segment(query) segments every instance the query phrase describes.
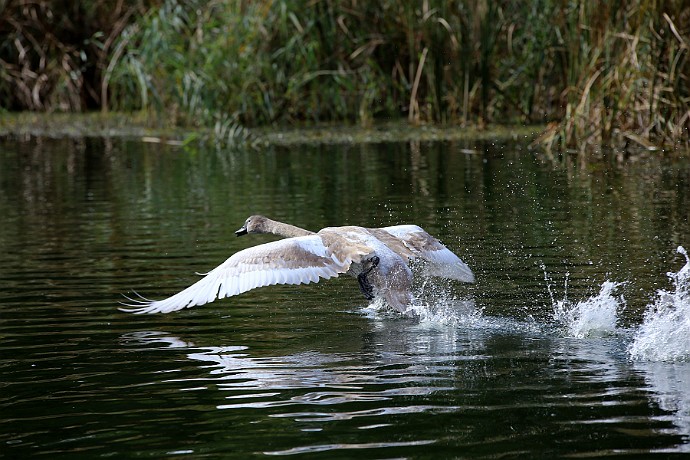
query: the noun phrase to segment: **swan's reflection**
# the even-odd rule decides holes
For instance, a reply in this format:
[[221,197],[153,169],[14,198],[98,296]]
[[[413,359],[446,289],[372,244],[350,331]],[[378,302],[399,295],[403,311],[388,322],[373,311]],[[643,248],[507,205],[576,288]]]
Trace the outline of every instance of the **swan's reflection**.
[[[375,312],[371,312],[369,327],[360,335],[353,335],[347,352],[330,352],[326,349],[301,349],[293,353],[265,355],[244,345],[222,346],[201,346],[164,332],[146,331],[128,334],[122,338],[127,344],[183,349],[188,359],[204,365],[205,375],[173,380],[188,390],[211,386],[224,392],[225,402],[216,406],[220,409],[266,409],[296,405],[297,410],[286,414],[284,409],[272,412],[271,416],[319,419],[339,419],[382,414],[457,410],[450,401],[439,396],[431,399],[434,403],[426,404],[425,397],[437,393],[457,391],[458,380],[474,388],[481,388],[487,376],[487,363],[494,358],[486,351],[495,346],[496,335],[512,333],[517,341],[525,338],[517,330],[522,327],[524,331],[530,330],[530,326],[495,318],[484,317],[475,310],[474,304],[463,303],[455,311],[464,316],[450,316],[444,312],[434,311],[436,320],[420,322],[399,319],[393,320]],[[382,404],[359,408],[354,411],[348,406],[337,406],[347,403],[365,403],[375,401],[389,401]],[[313,406],[336,406],[342,411],[325,415]]]
[[[164,332],[146,331],[121,336],[128,345],[169,349],[174,353],[181,353],[204,371],[170,379],[170,373],[155,374],[167,383],[174,382],[180,391],[216,390],[214,404],[218,410],[237,411],[233,416],[248,413],[255,418],[259,412],[265,417],[292,419],[305,429],[320,430],[332,422],[345,421],[362,430],[390,426],[396,421],[389,416],[408,416],[412,414],[457,414],[472,410],[520,410],[526,407],[551,407],[562,416],[554,423],[583,427],[582,431],[603,429],[621,433],[634,432],[643,424],[646,433],[673,437],[672,451],[688,451],[690,431],[690,363],[631,363],[626,352],[626,336],[589,339],[571,339],[536,331],[529,325],[501,319],[479,318],[476,324],[463,328],[373,318],[357,344],[344,352],[329,352],[327,348],[288,350],[281,354],[239,345],[203,346]],[[660,417],[656,408],[644,416],[632,408],[645,407],[640,394],[648,394],[649,405],[667,412]]]
[[[200,384],[209,385],[226,392],[227,403],[218,405],[218,409],[269,408],[298,405],[321,406],[357,402],[384,401],[412,395],[419,396],[452,389],[454,375],[459,354],[467,355],[465,359],[480,359],[483,340],[458,337],[459,329],[450,327],[433,329],[411,325],[405,321],[389,321],[386,328],[379,328],[375,320],[372,330],[363,336],[360,351],[344,353],[329,353],[311,350],[276,356],[258,356],[250,352],[247,346],[201,346],[163,332],[145,331],[128,334],[121,338],[128,344],[184,349],[188,359],[205,364],[208,376],[171,380],[165,380],[187,383],[190,389],[200,389]],[[388,406],[375,411],[388,413],[433,410],[433,407],[410,406],[407,401],[402,407]],[[276,416],[312,417],[323,418],[322,412],[311,413],[303,408],[298,412]],[[356,415],[341,413],[329,415],[339,419]],[[374,415],[367,408],[359,415]]]

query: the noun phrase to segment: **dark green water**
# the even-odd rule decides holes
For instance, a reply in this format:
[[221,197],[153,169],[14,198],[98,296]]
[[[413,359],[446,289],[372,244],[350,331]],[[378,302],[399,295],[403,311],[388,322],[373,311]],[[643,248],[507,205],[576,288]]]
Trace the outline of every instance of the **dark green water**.
[[[245,458],[292,454],[310,458],[550,458],[566,456],[665,457],[690,453],[690,364],[631,361],[627,347],[657,289],[670,287],[666,272],[678,270],[685,261],[674,252],[679,244],[690,245],[690,162],[640,159],[621,164],[555,166],[538,160],[522,145],[509,142],[305,146],[245,152],[190,151],[126,141],[46,140],[0,145],[0,458],[91,458]],[[421,321],[369,310],[353,279],[336,279],[309,286],[270,287],[170,315],[147,316],[119,313],[117,302],[132,289],[156,299],[175,293],[240,249],[271,240],[267,237],[234,238],[233,233],[249,214],[258,212],[311,229],[346,224],[373,226],[415,222],[445,242],[474,269],[478,283],[469,287],[438,281],[423,288],[432,315]],[[571,338],[555,320],[542,265],[548,272],[556,299],[567,297],[579,301],[597,293],[604,280],[627,281],[619,290],[626,300],[616,332],[603,337]]]

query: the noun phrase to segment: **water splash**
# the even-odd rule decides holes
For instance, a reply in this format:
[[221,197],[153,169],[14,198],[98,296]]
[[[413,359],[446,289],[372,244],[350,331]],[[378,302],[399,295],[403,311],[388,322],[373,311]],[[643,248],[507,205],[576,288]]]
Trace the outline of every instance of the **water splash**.
[[459,298],[452,290],[450,284],[439,282],[439,278],[426,278],[415,290],[415,301],[410,313],[419,319],[420,323],[451,325],[455,326],[460,325],[474,324],[482,318],[482,309],[478,308],[472,298]]
[[596,295],[574,304],[566,299],[555,302],[554,307],[554,319],[563,326],[568,336],[576,338],[599,337],[614,335],[617,333],[618,312],[625,308],[625,300],[622,295],[618,296],[613,294],[616,289],[625,283],[606,281],[601,286],[600,292]]
[[671,279],[674,285],[674,291],[659,290],[655,301],[647,307],[642,324],[635,333],[633,340],[628,349],[630,355],[633,360],[648,361],[690,361],[690,258],[687,251],[680,245],[676,250],[686,258],[686,264],[677,273],[670,272],[666,275]]
[[553,320],[562,326],[567,336],[577,338],[601,337],[615,335],[617,331],[618,314],[626,307],[624,296],[614,294],[616,289],[625,284],[621,282],[605,281],[601,286],[599,293],[584,300],[574,303],[567,299],[567,291],[569,274],[566,274],[564,299],[556,300],[551,287],[552,281],[544,269],[547,289],[552,301],[553,313]]
[[[477,307],[473,299],[455,296],[449,284],[442,283],[436,278],[425,279],[421,285],[414,287],[414,302],[402,316],[415,319],[421,323],[456,326],[460,325],[477,324],[483,317],[483,310]],[[381,298],[377,298],[361,311],[369,317],[376,318],[391,316],[400,316],[400,313],[396,312]]]
[[474,300],[468,299],[454,299],[436,300],[430,303],[417,303],[411,307],[412,314],[422,323],[457,326],[462,325],[477,324],[483,317],[481,309],[477,308]]

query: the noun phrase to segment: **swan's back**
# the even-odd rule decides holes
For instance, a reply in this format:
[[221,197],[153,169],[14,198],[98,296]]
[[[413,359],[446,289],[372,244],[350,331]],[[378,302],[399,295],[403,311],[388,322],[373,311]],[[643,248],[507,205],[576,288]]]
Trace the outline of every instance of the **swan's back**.
[[414,257],[418,257],[426,262],[426,271],[429,275],[451,279],[471,283],[475,281],[474,275],[471,269],[455,254],[446,247],[438,240],[429,234],[420,227],[415,225],[399,225],[395,226],[385,227],[381,229],[399,239],[409,251],[411,251]]

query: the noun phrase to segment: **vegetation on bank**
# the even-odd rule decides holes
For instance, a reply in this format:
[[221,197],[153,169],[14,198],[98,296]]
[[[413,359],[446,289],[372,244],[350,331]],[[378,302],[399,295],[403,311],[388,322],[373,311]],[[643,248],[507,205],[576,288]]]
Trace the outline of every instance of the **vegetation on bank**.
[[[241,144],[242,147],[255,147],[271,145],[290,146],[305,144],[360,144],[390,142],[409,142],[414,143],[440,141],[456,142],[460,152],[467,154],[477,153],[476,143],[484,141],[500,142],[517,141],[522,145],[532,142],[543,129],[542,125],[532,126],[494,125],[487,129],[479,129],[475,127],[428,124],[411,125],[405,120],[380,121],[368,126],[336,123],[320,124],[297,128],[259,127],[251,130],[251,137]],[[137,114],[116,112],[56,113],[34,112],[18,112],[0,115],[0,139],[7,137],[23,140],[34,138],[69,138],[97,137],[135,139],[150,143],[164,144],[194,149],[200,146],[225,148],[228,144],[219,141],[210,127],[151,126],[143,112]]]
[[690,4],[685,0],[614,0],[594,3],[583,0],[536,0],[531,2],[475,0],[436,1],[278,0],[235,1],[211,0],[52,0],[10,0],[0,5],[0,104],[10,110],[85,111],[95,109],[144,113],[150,123],[168,126],[196,126],[210,128],[218,139],[245,139],[247,128],[270,125],[301,125],[329,120],[367,125],[376,120],[405,118],[414,123],[433,123],[481,127],[489,123],[550,124],[539,140],[547,147],[569,149],[592,145],[690,146]]

